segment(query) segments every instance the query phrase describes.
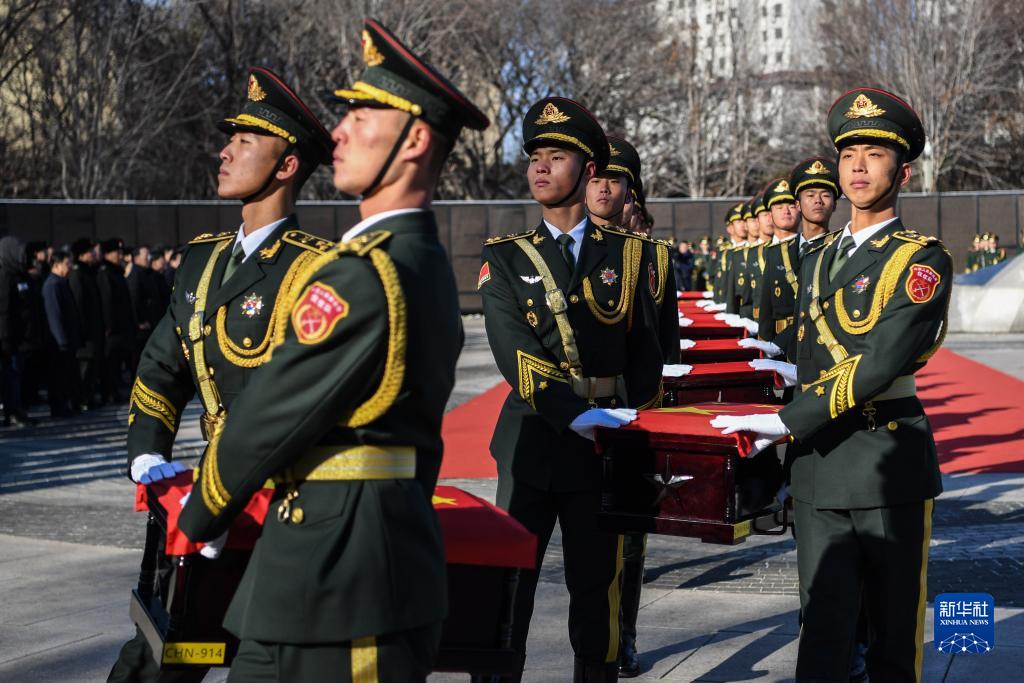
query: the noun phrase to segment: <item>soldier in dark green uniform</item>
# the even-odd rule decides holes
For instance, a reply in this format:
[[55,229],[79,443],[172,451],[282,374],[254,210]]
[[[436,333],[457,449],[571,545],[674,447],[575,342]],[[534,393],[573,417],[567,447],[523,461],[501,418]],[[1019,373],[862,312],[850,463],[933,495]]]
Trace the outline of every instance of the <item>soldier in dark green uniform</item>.
[[594,225],[585,214],[585,183],[604,169],[609,159],[608,142],[598,122],[578,102],[551,96],[532,105],[523,122],[524,149],[529,156],[528,179],[533,197],[542,207],[542,224],[527,233],[489,240],[483,250],[479,283],[489,340],[498,367],[512,388],[502,408],[490,447],[498,465],[498,503],[538,537],[538,569],[522,573],[517,593],[512,642],[524,654],[540,565],[556,520],[561,526],[566,582],[570,595],[569,636],[575,656],[574,681],[613,681],[617,679],[619,640],[619,577],[622,537],[598,529],[602,467],[592,445],[595,426],[617,427],[634,419],[636,410],[660,403],[663,354],[659,344],[654,296],[657,275],[647,239],[628,231]]
[[727,239],[719,243],[715,261],[713,289],[714,293],[714,301],[719,304],[727,304],[727,293],[731,276],[732,252],[745,241],[746,227],[743,217],[744,203],[738,203],[725,214],[725,220]]
[[908,105],[892,93],[862,87],[840,96],[828,114],[828,130],[839,152],[840,187],[852,204],[851,223],[804,256],[798,305],[797,355],[800,390],[779,414],[715,418],[713,425],[727,432],[752,431],[758,446],[791,434],[794,439],[791,487],[799,536],[798,557],[803,622],[796,671],[797,681],[847,681],[861,600],[866,603],[869,629],[868,677],[876,681],[920,681],[927,591],[926,576],[933,501],[942,488],[933,433],[916,392],[914,376],[942,344],[951,288],[952,260],[939,241],[904,228],[894,211],[899,192],[912,176],[910,163],[922,152],[925,136],[921,121]]
[[[752,198],[744,204],[742,221],[736,223],[742,223],[741,233],[735,236],[741,240],[731,252],[729,267],[731,274],[727,281],[725,297],[726,313],[737,315],[743,318],[752,319],[754,305],[753,300],[754,287],[752,285],[756,271],[756,241],[757,221],[753,217],[753,206],[756,198]],[[752,227],[755,234],[751,234]]]
[[[189,243],[177,272],[170,307],[151,335],[143,351],[128,405],[128,471],[135,482],[149,483],[181,472],[185,467],[172,459],[172,448],[185,405],[198,392],[205,410],[201,424],[205,437],[210,438],[256,371],[269,357],[275,331],[287,314],[280,305],[296,275],[331,245],[300,230],[294,214],[296,194],[317,166],[331,159],[330,135],[281,78],[261,67],[253,67],[247,82],[247,101],[241,113],[222,121],[218,127],[231,138],[221,152],[217,191],[222,198],[242,201],[242,224],[237,231],[200,235]],[[124,647],[108,681],[201,680],[206,670],[158,671],[144,639],[139,634]],[[204,553],[216,555],[216,547]]]
[[334,91],[349,110],[333,132],[334,185],[346,194],[361,195],[361,221],[335,246],[303,268],[289,287],[275,334],[272,359],[255,373],[205,453],[196,489],[182,512],[180,527],[193,540],[217,539],[269,476],[277,483],[266,523],[224,624],[242,640],[229,681],[423,681],[431,670],[447,608],[444,549],[431,499],[442,458],[441,423],[463,337],[455,279],[429,206],[441,171],[462,127],[485,129],[489,120],[441,75],[377,22],[366,20],[361,38],[365,71],[351,87]]
[[982,240],[982,234],[979,233],[975,235],[972,241],[972,244],[967,253],[965,273],[970,273],[979,269],[980,265],[981,246]]
[[762,250],[764,269],[760,290],[757,295],[759,299],[758,312],[758,340],[773,342],[781,351],[786,349],[786,335],[793,336],[793,306],[798,288],[798,273],[799,263],[797,257],[799,242],[796,231],[799,223],[799,214],[789,180],[782,178],[777,178],[767,185],[765,205],[773,216],[774,234],[773,243]]

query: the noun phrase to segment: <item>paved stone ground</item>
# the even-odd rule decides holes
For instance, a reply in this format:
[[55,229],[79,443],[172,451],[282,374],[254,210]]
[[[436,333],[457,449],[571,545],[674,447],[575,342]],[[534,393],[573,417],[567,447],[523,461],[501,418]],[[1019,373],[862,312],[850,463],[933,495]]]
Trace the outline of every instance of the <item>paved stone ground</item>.
[[[136,580],[144,519],[132,510],[132,488],[123,477],[125,408],[121,406],[58,422],[43,420],[37,428],[20,432],[0,429],[0,636],[0,681],[102,681],[121,643],[132,634],[127,617],[127,592]],[[783,681],[791,678],[796,654],[796,553],[790,537],[760,536],[730,548],[675,538],[651,535],[639,630],[645,673],[640,680],[705,681]],[[942,591],[990,591],[997,600],[997,648],[991,655],[948,657],[927,648],[924,681],[977,681],[984,677],[1017,680],[1024,661],[1024,501],[1024,475],[987,475],[946,476],[946,492],[937,504],[929,571],[929,598]],[[529,647],[527,681],[566,681],[569,677],[571,656],[565,631],[568,598],[563,583],[557,530],[546,557]],[[479,318],[469,318],[457,385],[449,407],[466,401],[499,381]],[[948,347],[1024,380],[1024,335],[955,335],[946,340]],[[196,421],[200,407],[191,405],[176,445],[179,455],[196,457],[202,445]],[[494,480],[452,480],[448,482],[494,500]],[[465,676],[435,673],[431,681],[465,681]],[[220,669],[207,680],[224,680]]]

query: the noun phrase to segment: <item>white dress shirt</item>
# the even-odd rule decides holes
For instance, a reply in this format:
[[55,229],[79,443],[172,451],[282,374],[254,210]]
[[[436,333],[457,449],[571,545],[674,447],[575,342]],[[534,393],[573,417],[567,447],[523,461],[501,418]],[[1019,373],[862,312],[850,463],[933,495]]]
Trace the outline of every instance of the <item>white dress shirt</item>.
[[842,240],[851,235],[854,241],[853,247],[848,248],[847,257],[852,256],[860,246],[887,225],[899,218],[897,216],[892,218],[860,230],[856,233],[852,233],[850,228],[851,224],[848,222],[839,238],[840,245]]
[[575,240],[570,247],[573,255],[574,262],[578,261],[587,222],[587,218],[585,218],[567,233],[564,233],[560,230],[545,220],[544,223],[549,230],[553,238],[557,240],[562,234],[568,234]]
[[249,257],[253,252],[257,250],[275,228],[288,219],[287,216],[255,230],[246,236],[244,229],[244,223],[240,226],[231,250],[233,252],[236,247],[240,242],[244,253],[243,261]]
[[400,215],[426,211],[426,209],[420,208],[406,208],[381,212],[373,215],[362,220],[343,234],[341,241],[348,241],[356,237],[384,219]]

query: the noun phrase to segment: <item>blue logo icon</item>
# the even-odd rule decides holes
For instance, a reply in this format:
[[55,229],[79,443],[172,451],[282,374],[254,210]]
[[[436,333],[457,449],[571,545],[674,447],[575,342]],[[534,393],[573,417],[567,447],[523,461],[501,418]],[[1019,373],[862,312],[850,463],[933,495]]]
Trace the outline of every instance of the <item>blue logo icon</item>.
[[994,630],[994,598],[988,593],[946,593],[936,596],[934,603],[934,643],[937,650],[947,654],[985,654],[995,647]]

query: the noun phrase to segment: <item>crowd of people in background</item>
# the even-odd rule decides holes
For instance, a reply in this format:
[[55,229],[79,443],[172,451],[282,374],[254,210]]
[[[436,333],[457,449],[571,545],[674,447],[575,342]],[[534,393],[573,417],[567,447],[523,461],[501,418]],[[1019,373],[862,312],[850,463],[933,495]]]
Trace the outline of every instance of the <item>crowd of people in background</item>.
[[117,237],[97,242],[85,237],[58,247],[42,242],[25,242],[11,235],[0,239],[0,385],[5,427],[23,427],[35,424],[28,411],[35,404],[48,404],[51,417],[67,417],[108,404],[125,403],[144,342],[166,312],[181,251],[176,247],[127,247]]

